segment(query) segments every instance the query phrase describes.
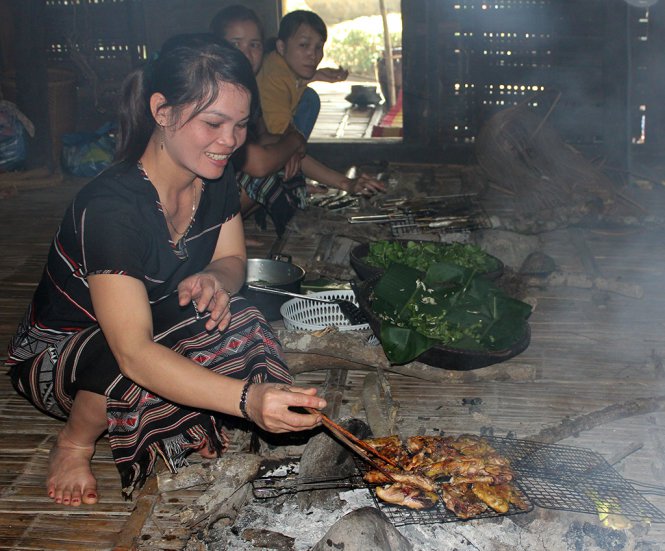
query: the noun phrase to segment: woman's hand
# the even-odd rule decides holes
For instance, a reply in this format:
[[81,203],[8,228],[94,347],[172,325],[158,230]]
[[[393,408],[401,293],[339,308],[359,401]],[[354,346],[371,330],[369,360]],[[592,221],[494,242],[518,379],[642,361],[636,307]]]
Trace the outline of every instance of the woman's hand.
[[321,416],[308,413],[296,413],[288,408],[308,407],[320,410],[326,406],[326,401],[316,395],[316,388],[308,388],[272,383],[263,383],[250,385],[247,395],[246,409],[250,419],[263,429],[275,433],[280,433],[312,429],[321,424]]
[[362,195],[369,198],[378,192],[385,192],[386,190],[385,185],[380,181],[365,174],[362,174],[359,178],[349,179],[346,189],[349,193],[357,195]]
[[226,329],[231,319],[230,306],[230,294],[213,273],[200,272],[184,279],[178,286],[179,306],[184,307],[191,303],[199,314],[209,312],[210,316],[205,325],[206,330],[211,331],[217,328],[220,332]]

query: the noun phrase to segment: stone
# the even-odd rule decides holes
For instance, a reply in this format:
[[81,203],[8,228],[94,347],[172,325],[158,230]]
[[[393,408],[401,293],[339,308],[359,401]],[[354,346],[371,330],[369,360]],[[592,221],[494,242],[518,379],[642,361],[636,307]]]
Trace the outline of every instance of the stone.
[[274,531],[262,529],[251,529],[247,528],[242,533],[242,539],[251,543],[257,548],[262,549],[268,549],[282,551],[292,551],[295,547],[295,539]]
[[552,273],[556,268],[556,263],[550,256],[538,251],[536,251],[528,255],[522,264],[519,270],[521,274],[536,276],[546,276]]
[[[325,428],[322,432],[310,439],[303,452],[300,463],[298,481],[313,481],[343,478],[356,474],[357,468],[351,451],[337,440]],[[339,489],[334,488],[302,492],[298,493],[298,503],[302,511],[314,507],[321,507],[331,510],[339,508]],[[366,423],[358,419],[351,418],[338,423],[343,427],[360,438],[365,438],[369,436],[370,430]]]
[[312,547],[311,551],[413,551],[413,546],[389,521],[380,511],[372,507],[364,507],[349,513],[333,524],[323,537]]
[[502,230],[484,230],[475,233],[475,244],[488,253],[498,258],[508,267],[516,271],[518,271],[527,257],[541,248],[540,238],[538,236],[526,235],[514,232]]

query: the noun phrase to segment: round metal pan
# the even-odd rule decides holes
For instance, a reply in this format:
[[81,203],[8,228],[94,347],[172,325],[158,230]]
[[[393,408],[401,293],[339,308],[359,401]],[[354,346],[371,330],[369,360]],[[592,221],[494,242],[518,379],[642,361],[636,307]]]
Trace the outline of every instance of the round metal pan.
[[[301,284],[305,277],[306,272],[303,268],[288,261],[272,259],[249,258],[247,262],[247,275],[246,282],[260,284],[286,291],[301,293]],[[240,292],[262,312],[268,321],[282,320],[280,306],[290,298],[286,296],[280,296],[252,290],[245,285]]]
[[[530,342],[530,325],[526,323],[524,333],[512,347],[506,349],[489,351],[466,350],[448,347],[444,345],[436,345],[425,351],[414,360],[435,367],[452,370],[472,370],[503,362],[518,355],[526,349]],[[374,334],[380,340],[381,321],[374,313],[371,307],[372,293],[374,287],[381,276],[376,276],[359,284],[357,296],[359,306],[365,315]]]

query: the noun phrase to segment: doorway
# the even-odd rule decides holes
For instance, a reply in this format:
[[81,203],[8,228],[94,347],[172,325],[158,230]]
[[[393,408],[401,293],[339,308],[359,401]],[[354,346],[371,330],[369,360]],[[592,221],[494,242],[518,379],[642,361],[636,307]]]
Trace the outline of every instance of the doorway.
[[[321,97],[321,111],[311,136],[312,141],[402,138],[401,81],[401,66],[402,24],[400,0],[390,0],[370,2],[358,2],[354,0],[282,0],[282,13],[302,9],[316,12],[324,21],[328,29],[328,37],[320,67],[344,67],[350,72],[347,81],[336,83],[316,81],[309,84]],[[386,37],[384,33],[384,16],[388,31],[391,56],[386,55]],[[393,75],[389,75],[388,57],[392,58]]]

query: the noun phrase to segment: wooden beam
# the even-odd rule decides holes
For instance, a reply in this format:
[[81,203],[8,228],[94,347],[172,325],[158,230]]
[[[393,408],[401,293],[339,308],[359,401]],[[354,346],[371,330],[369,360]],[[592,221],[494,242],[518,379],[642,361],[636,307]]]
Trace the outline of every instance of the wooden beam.
[[605,99],[604,108],[604,123],[603,138],[605,149],[605,155],[610,165],[625,172],[629,169],[631,140],[628,119],[629,100],[628,39],[628,17],[630,6],[624,2],[605,2],[605,40],[603,50],[603,94]]

